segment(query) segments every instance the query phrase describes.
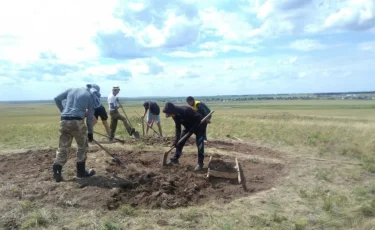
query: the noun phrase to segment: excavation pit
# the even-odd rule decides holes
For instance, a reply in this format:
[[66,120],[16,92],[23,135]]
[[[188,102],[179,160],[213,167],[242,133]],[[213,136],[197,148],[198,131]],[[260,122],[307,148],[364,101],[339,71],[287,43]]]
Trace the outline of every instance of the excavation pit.
[[194,172],[197,160],[194,152],[184,151],[180,159],[180,165],[163,167],[160,164],[160,157],[164,152],[146,151],[131,151],[120,149],[112,149],[111,145],[104,145],[128,165],[127,169],[120,167],[102,150],[90,146],[91,150],[88,154],[87,167],[96,169],[96,175],[90,178],[75,179],[75,149],[71,149],[68,162],[63,168],[64,181],[58,184],[54,181],[52,175],[52,164],[56,149],[39,150],[5,156],[0,156],[0,175],[1,195],[9,199],[28,200],[42,205],[47,204],[70,207],[91,209],[98,208],[113,210],[125,205],[139,208],[154,209],[162,208],[169,209],[198,205],[202,205],[208,202],[227,203],[241,197],[250,196],[258,192],[270,189],[276,185],[282,177],[286,175],[286,169],[279,154],[268,149],[241,144],[234,145],[223,142],[210,142],[210,148],[224,149],[228,151],[243,150],[244,157],[255,156],[269,157],[278,161],[269,161],[260,162],[254,161],[249,158],[238,158],[242,169],[247,190],[237,181],[223,178],[217,178],[207,179],[207,164],[211,155],[217,160],[233,162],[233,157],[216,154],[206,154],[205,163],[205,170],[200,172]]

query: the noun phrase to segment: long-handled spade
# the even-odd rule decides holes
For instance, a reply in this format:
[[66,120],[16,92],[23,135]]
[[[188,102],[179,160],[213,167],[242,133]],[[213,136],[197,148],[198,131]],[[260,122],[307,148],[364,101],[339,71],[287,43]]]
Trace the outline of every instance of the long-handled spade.
[[[131,128],[133,128],[130,122],[130,121],[127,116],[122,106],[121,108]],[[140,135],[139,135],[138,131],[134,131],[134,135],[137,140],[139,140],[140,139]]]
[[142,126],[143,138],[145,135],[144,122],[143,118],[142,118],[138,112],[134,110],[140,118]]
[[[172,148],[167,151],[168,152],[163,153],[162,160],[161,164],[163,165],[161,166],[166,166],[166,162],[168,155],[175,147],[176,146],[170,147]],[[207,116],[203,118],[198,126],[198,127],[207,120],[214,111],[211,111]],[[178,145],[189,136],[192,134],[189,132],[186,134],[181,138],[180,139],[177,144]]]
[[[94,131],[94,133],[99,135],[105,137],[109,138],[109,136],[99,133],[98,133]],[[116,140],[122,143],[123,144],[125,144],[125,141],[117,138],[113,138]]]
[[94,139],[93,140],[94,144],[95,143],[103,150],[115,160],[116,162],[117,163],[124,168],[127,168],[126,164],[124,163],[117,157],[112,154],[103,146]]

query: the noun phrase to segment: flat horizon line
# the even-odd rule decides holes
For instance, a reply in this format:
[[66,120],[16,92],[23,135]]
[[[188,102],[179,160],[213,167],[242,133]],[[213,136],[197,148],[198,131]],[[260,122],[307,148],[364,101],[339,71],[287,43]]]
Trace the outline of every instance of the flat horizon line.
[[[230,96],[234,97],[239,96],[257,96],[286,95],[319,95],[340,94],[359,94],[374,93],[375,95],[375,91],[339,91],[335,92],[325,92],[305,93],[286,93],[266,94],[226,94],[218,95],[198,96],[193,96],[197,98],[216,97],[221,97],[226,96],[226,97]],[[156,98],[184,98],[188,96],[138,96],[136,97],[120,97],[118,98],[133,99],[137,99]],[[0,103],[7,102],[17,102],[48,101],[54,101],[53,97],[52,99],[43,99],[25,100],[19,99],[21,100],[0,100]],[[103,98],[107,98],[105,97],[100,97]]]

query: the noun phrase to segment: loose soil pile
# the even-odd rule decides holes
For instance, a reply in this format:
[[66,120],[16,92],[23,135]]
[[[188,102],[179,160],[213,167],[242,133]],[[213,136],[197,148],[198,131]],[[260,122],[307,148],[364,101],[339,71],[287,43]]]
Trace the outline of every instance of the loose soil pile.
[[[7,156],[0,156],[0,195],[9,199],[27,200],[40,203],[45,203],[91,209],[101,207],[112,210],[126,204],[142,208],[174,208],[192,205],[200,205],[210,201],[225,203],[237,198],[250,195],[256,192],[272,188],[285,173],[284,163],[259,163],[239,159],[247,189],[246,191],[238,181],[219,178],[214,178],[209,181],[206,176],[207,168],[201,172],[192,172],[197,162],[195,155],[185,151],[180,159],[180,165],[176,166],[160,167],[161,152],[143,151],[110,150],[128,165],[127,169],[120,167],[102,150],[91,150],[88,154],[87,167],[93,168],[97,171],[96,175],[90,178],[80,179],[75,179],[75,149],[70,150],[70,159],[63,169],[64,182],[58,183],[54,181],[52,175],[52,164],[56,149],[41,150]],[[267,149],[243,144],[234,145],[223,142],[209,142],[210,148],[215,148],[233,151],[237,149],[246,150],[244,154],[253,154],[263,156],[281,157],[277,153]],[[220,170],[232,170],[234,166],[224,162],[234,162],[234,157],[216,155],[210,166]],[[166,138],[162,145],[171,140]],[[205,163],[208,163],[209,155],[205,159]]]
[[209,163],[208,167],[213,170],[217,171],[233,173],[238,171],[233,167],[235,167],[235,163],[226,162],[222,160],[213,160]]

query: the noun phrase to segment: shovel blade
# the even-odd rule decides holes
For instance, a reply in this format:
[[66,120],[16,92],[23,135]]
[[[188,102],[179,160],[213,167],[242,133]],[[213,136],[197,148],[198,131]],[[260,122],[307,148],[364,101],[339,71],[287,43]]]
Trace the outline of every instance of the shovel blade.
[[140,136],[138,131],[136,131],[134,132],[134,136],[138,141],[140,138]]
[[162,166],[166,166],[167,164],[167,162],[168,152],[167,152],[163,153],[163,154],[161,158],[161,164]]

